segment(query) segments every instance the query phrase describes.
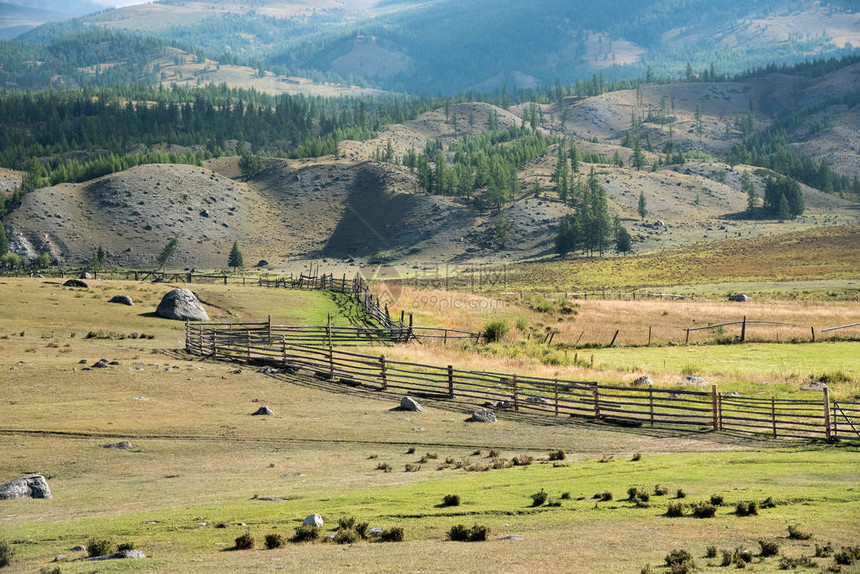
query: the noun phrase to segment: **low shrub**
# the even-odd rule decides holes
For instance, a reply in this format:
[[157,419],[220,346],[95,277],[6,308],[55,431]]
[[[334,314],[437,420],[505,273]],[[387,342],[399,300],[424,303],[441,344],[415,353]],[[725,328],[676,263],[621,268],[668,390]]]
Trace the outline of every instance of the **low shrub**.
[[750,563],[753,557],[752,552],[741,547],[737,547],[734,551],[732,557],[732,561],[735,565],[740,566],[743,564]]
[[709,545],[706,550],[705,558],[713,558],[717,557],[718,551],[717,547],[713,545]]
[[815,557],[828,557],[832,555],[834,550],[831,542],[827,541],[824,545],[815,544]]
[[691,508],[693,516],[697,518],[711,518],[715,516],[717,507],[707,502],[700,502],[692,505]]
[[603,455],[601,459],[597,462],[604,463],[608,463],[612,461],[614,456],[610,455]]
[[[501,452],[500,451],[495,449],[491,449],[489,452],[488,457],[491,458],[496,458],[501,456]],[[478,451],[479,453],[480,455],[480,451]]]
[[497,342],[504,338],[508,334],[510,327],[506,321],[502,320],[497,320],[486,324],[483,330],[483,337],[486,343],[490,343]]
[[319,539],[321,535],[320,529],[317,527],[309,525],[303,525],[295,528],[295,533],[291,540],[291,541],[296,543],[314,541]]
[[381,462],[376,465],[376,470],[381,470],[387,473],[392,471],[392,468],[390,464],[385,462]]
[[681,503],[673,503],[669,502],[667,506],[667,510],[665,515],[668,517],[682,517],[684,514],[684,505]]
[[668,487],[664,487],[659,484],[656,484],[654,490],[654,495],[657,496],[663,496],[667,495],[669,491]]
[[636,499],[636,495],[638,494],[638,488],[636,487],[630,487],[627,489],[628,499],[632,501]]
[[763,508],[775,508],[776,504],[773,499],[772,497],[768,497],[761,503],[760,507]]
[[786,556],[782,556],[779,561],[778,565],[781,570],[791,570],[799,568],[814,568],[817,566],[815,562],[808,557],[791,558]]
[[609,491],[605,491],[599,494],[599,500],[604,502],[613,500],[613,494]]
[[246,532],[235,539],[234,549],[239,550],[246,550],[253,549],[255,545],[255,538],[249,533],[251,532]]
[[856,546],[842,547],[840,551],[834,554],[834,559],[837,565],[851,565],[860,560],[860,545]]
[[548,495],[543,489],[539,492],[531,495],[532,503],[532,507],[538,507],[544,504],[547,501]]
[[686,494],[684,490],[679,488],[676,492],[676,497],[674,498],[681,499],[686,498]]
[[674,565],[692,561],[692,557],[690,553],[686,550],[682,549],[674,549],[664,558],[666,565],[670,567]]
[[565,491],[567,492],[562,493],[560,497],[561,500],[567,500],[571,499],[571,494],[569,491]]
[[333,541],[338,544],[351,544],[357,542],[361,539],[360,535],[352,528],[346,529],[339,529],[335,534]]
[[733,551],[723,550],[721,553],[722,557],[721,566],[725,567],[731,565],[733,561]]
[[379,538],[381,542],[401,542],[404,538],[403,531],[403,527],[391,527],[382,531]]
[[136,545],[132,542],[125,542],[120,544],[117,547],[117,551],[120,552],[134,550]]
[[807,540],[811,538],[813,534],[801,530],[795,525],[789,525],[787,529],[790,539],[801,540]]
[[560,449],[549,453],[549,461],[561,461],[566,459],[566,454],[564,450]]
[[449,507],[450,506],[459,506],[461,502],[461,497],[457,494],[448,494],[443,497],[443,506]]
[[40,567],[39,574],[61,574],[61,570],[59,566],[49,567],[50,566],[45,566],[41,568]]
[[534,459],[532,456],[526,455],[520,455],[512,459],[513,466],[525,466],[533,464]]
[[88,540],[86,548],[89,557],[103,556],[111,553],[113,546],[109,540],[103,539],[93,539]]
[[354,517],[342,517],[338,519],[338,529],[351,529],[355,526],[356,520]]
[[286,541],[282,535],[277,533],[273,533],[265,535],[265,548],[271,550],[283,547]]
[[0,568],[10,565],[11,561],[14,556],[15,550],[13,546],[9,542],[5,540],[0,540]]
[[637,492],[636,497],[637,502],[648,503],[650,500],[650,495],[646,492],[642,491],[644,492]]
[[367,539],[369,531],[369,523],[365,522],[355,524],[355,532],[363,539]]
[[631,461],[639,461],[642,459],[642,455],[641,452],[637,452],[632,456]]
[[429,453],[429,452],[425,454],[424,458],[425,458],[429,460],[434,460],[438,459],[438,453]]
[[454,541],[474,542],[487,540],[490,531],[487,526],[475,524],[471,529],[461,524],[452,527],[449,531],[448,536],[449,540]]
[[420,471],[422,465],[418,464],[413,464],[407,463],[405,466],[405,472],[416,472]]
[[406,454],[414,454],[416,451],[417,450],[413,447],[411,447],[407,449]]
[[774,540],[759,540],[758,542],[761,548],[760,556],[765,557],[769,557],[777,555],[779,552],[779,543]]
[[736,504],[735,511],[736,515],[741,516],[758,515],[758,503],[754,501],[741,501]]
[[724,503],[724,499],[723,495],[719,494],[712,494],[710,497],[710,503],[715,506],[722,506]]

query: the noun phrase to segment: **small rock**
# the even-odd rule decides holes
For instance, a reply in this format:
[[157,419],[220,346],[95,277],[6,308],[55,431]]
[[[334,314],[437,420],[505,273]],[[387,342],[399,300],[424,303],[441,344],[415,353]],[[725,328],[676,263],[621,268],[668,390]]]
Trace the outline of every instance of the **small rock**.
[[737,294],[729,296],[729,301],[738,302],[746,302],[751,301],[751,298],[745,294]]
[[63,287],[82,288],[88,288],[88,284],[82,280],[76,279],[69,279],[63,283]]
[[269,265],[269,263],[267,260],[263,259],[260,259],[255,266],[256,267],[265,267]]
[[736,397],[740,397],[740,394],[736,392],[730,392],[723,396],[728,397],[734,398]]
[[404,396],[401,400],[400,404],[400,408],[404,410],[416,412],[423,412],[423,409],[419,403],[412,398],[408,396]]
[[243,527],[247,526],[247,524],[242,522],[240,522],[233,524],[236,526]]
[[80,364],[86,364],[88,362],[87,359],[82,359],[77,363]]
[[92,367],[95,368],[106,368],[109,366],[109,362],[105,359],[100,359],[100,360],[93,364]]
[[131,398],[134,400],[146,401],[148,400],[146,397],[142,396],[136,396]]
[[474,422],[495,423],[497,422],[497,418],[495,414],[492,410],[486,409],[480,409],[472,413],[470,420]]
[[551,401],[543,397],[530,396],[525,399],[526,403],[534,404],[549,405],[553,403]]
[[692,385],[709,385],[708,381],[701,377],[688,375],[684,377],[684,383]]
[[634,380],[631,384],[633,386],[653,386],[653,381],[650,376],[644,375]]
[[815,382],[812,382],[808,384],[801,386],[800,390],[807,391],[823,391],[827,387],[826,383],[819,381]]
[[323,518],[318,514],[311,514],[306,517],[303,521],[303,525],[306,526],[322,527],[324,523]]
[[381,536],[382,532],[382,528],[378,527],[374,527],[369,530],[369,535],[374,538],[377,538]]
[[129,450],[134,448],[132,444],[128,441],[123,441],[116,443],[103,444],[103,448],[114,449]]
[[141,559],[146,558],[145,552],[135,549],[130,550],[125,550],[102,556],[90,558],[91,561],[97,561],[119,559]]
[[83,551],[85,550],[85,547],[81,545],[77,545],[73,547],[69,550],[76,552]]
[[129,306],[133,306],[133,301],[131,297],[126,295],[116,295],[109,300],[109,303],[114,303],[121,304]]
[[253,413],[252,412],[252,416],[272,416],[275,414],[266,406],[261,406],[258,410]]
[[520,541],[524,540],[524,537],[517,535],[510,535],[512,536],[508,536],[500,538],[500,540],[505,541]]
[[58,554],[53,560],[53,562],[59,562],[65,560],[66,560],[67,556],[63,554]]

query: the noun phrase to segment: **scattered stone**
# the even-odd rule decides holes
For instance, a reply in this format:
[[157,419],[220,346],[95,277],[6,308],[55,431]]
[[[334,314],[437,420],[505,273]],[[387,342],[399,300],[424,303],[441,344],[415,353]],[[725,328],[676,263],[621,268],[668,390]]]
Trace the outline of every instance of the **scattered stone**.
[[650,376],[644,375],[634,380],[631,384],[633,386],[653,386],[654,383]]
[[421,427],[412,427],[412,432],[423,432],[425,428]]
[[131,398],[134,400],[146,401],[149,399],[143,396],[136,396]]
[[530,396],[525,399],[525,403],[536,404],[547,405],[551,405],[552,403],[550,400],[543,397]]
[[76,552],[83,551],[85,550],[85,547],[81,545],[77,545],[73,547],[69,550]]
[[109,365],[113,366],[117,366],[121,365],[120,361],[114,360],[109,362]]
[[111,449],[130,450],[134,448],[130,442],[126,440],[127,441],[123,441],[116,443],[102,444],[103,448]]
[[500,538],[500,540],[505,541],[520,541],[524,540],[524,536],[514,535],[510,535],[512,536],[508,536]]
[[93,278],[92,274],[88,272],[83,272],[79,277],[79,279],[88,279],[86,280],[93,279]]
[[823,391],[827,387],[826,383],[819,381],[815,381],[817,382],[812,382],[805,385],[801,386],[800,390],[805,391]]
[[263,374],[270,375],[279,374],[282,372],[280,369],[269,367],[262,367],[264,368],[260,368],[257,372]]
[[304,519],[303,524],[305,526],[322,527],[324,523],[323,518],[318,514],[311,514]]
[[0,486],[0,500],[19,499],[52,499],[52,494],[45,477],[41,475],[30,475],[9,482]]
[[286,473],[281,476],[283,477],[301,477],[305,476],[305,474],[300,472],[289,472],[291,473]]
[[164,295],[156,310],[157,315],[164,318],[177,320],[204,321],[208,321],[209,317],[201,304],[195,295],[189,289],[174,289]]
[[407,411],[419,412],[423,412],[423,408],[421,406],[417,401],[412,398],[408,396],[404,396],[401,400],[400,404],[400,408]]
[[86,364],[88,362],[87,359],[82,359],[77,363],[80,364]]
[[95,368],[108,368],[109,364],[109,362],[105,359],[100,359],[100,360],[93,364],[92,367]]
[[247,526],[247,524],[242,522],[240,522],[233,524],[236,526],[243,527]]
[[266,406],[261,406],[258,410],[253,413],[252,412],[252,416],[258,416],[263,415],[268,416],[272,416],[275,414]]
[[83,288],[88,288],[88,284],[82,280],[76,279],[67,279],[63,284],[64,287]]
[[144,552],[136,549],[124,550],[107,555],[89,558],[92,561],[97,561],[119,559],[143,559],[147,557]]
[[746,302],[751,301],[751,299],[748,295],[744,294],[735,294],[730,296],[729,297],[729,301],[738,302]]
[[493,410],[485,409],[480,409],[474,412],[469,420],[474,422],[495,423],[497,422],[497,418]]
[[382,532],[382,528],[378,527],[374,527],[369,530],[369,535],[374,538],[377,538],[381,536]]
[[701,377],[688,375],[683,378],[685,384],[696,385],[709,385],[708,381]]
[[255,266],[256,267],[260,268],[261,267],[265,267],[269,265],[269,263],[267,260],[263,259],[260,259]]
[[114,295],[109,301],[109,303],[114,303],[121,304],[129,306],[133,306],[133,301],[131,297],[126,295]]
[[740,394],[737,392],[731,392],[725,395],[727,397],[733,398],[740,397]]
[[66,560],[67,556],[63,554],[58,554],[53,560],[53,562],[58,562]]

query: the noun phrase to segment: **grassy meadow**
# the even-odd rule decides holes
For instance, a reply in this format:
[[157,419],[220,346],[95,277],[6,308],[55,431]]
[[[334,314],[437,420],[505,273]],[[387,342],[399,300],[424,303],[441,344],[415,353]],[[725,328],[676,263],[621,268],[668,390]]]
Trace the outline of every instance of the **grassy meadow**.
[[[576,420],[503,413],[495,426],[465,422],[473,405],[426,400],[423,414],[399,411],[399,395],[348,389],[300,375],[264,375],[249,365],[201,360],[183,353],[183,324],[152,316],[165,285],[93,280],[87,290],[66,289],[55,280],[1,278],[0,291],[0,483],[34,471],[47,476],[54,499],[0,501],[0,537],[16,550],[8,572],[36,572],[62,553],[61,572],[345,571],[512,571],[638,572],[648,563],[655,572],[666,572],[663,557],[673,549],[688,549],[700,571],[723,572],[719,558],[705,558],[708,545],[731,551],[740,546],[753,552],[749,572],[777,571],[780,558],[759,556],[759,539],[778,541],[784,557],[811,557],[819,570],[835,564],[832,557],[814,557],[817,545],[860,545],[860,449],[849,443],[831,445],[783,440],[747,440],[702,430],[622,429]],[[589,365],[567,367],[489,347],[478,353],[465,347],[418,345],[384,351],[436,364],[455,361],[492,368],[573,369],[570,374],[599,380],[628,379],[638,370],[675,375],[693,365],[705,376],[752,392],[793,392],[817,369],[842,370],[850,381],[840,393],[855,388],[858,373],[857,342],[835,341],[793,345],[768,343],[587,349]],[[323,293],[215,285],[194,285],[214,320],[272,320],[276,323],[324,323],[329,312],[348,324],[349,301]],[[403,527],[404,543],[301,543],[267,551],[262,544],[266,533],[290,537],[303,518],[314,511],[325,517],[324,535],[334,534],[339,517],[351,516],[376,528]],[[144,560],[90,562],[70,548],[93,538],[132,542],[149,556]],[[447,532],[456,524],[489,526],[488,542],[449,542]],[[693,518],[688,506],[717,494],[725,499],[712,518]],[[852,311],[838,302],[805,303],[815,320]],[[736,502],[773,500],[752,516],[736,515]],[[451,317],[424,308],[417,324],[447,324]],[[235,539],[248,531],[257,541],[253,550],[230,551]],[[631,486],[650,493],[650,500],[637,506],[626,493]],[[106,303],[119,292],[133,296],[134,308]],[[666,517],[668,503],[686,504],[685,517]],[[789,524],[813,534],[809,540],[788,539]],[[119,363],[106,369],[82,370],[101,357]],[[532,496],[543,489],[552,505],[533,506]],[[546,313],[522,306],[520,311],[536,322]],[[273,417],[250,416],[261,404],[273,409]],[[443,496],[458,493],[460,506],[442,506]],[[102,448],[129,439],[132,451]],[[476,310],[468,320],[479,326],[487,318]],[[578,308],[577,322],[589,312],[591,302]],[[548,460],[559,449],[566,451],[563,460]],[[669,489],[666,495],[653,494],[657,484]],[[609,491],[611,501],[593,497]]]

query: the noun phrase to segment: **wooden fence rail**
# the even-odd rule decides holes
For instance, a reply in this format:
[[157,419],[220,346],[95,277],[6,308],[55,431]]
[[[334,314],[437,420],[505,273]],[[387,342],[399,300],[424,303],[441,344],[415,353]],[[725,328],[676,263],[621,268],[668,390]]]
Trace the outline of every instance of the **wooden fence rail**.
[[336,328],[328,329],[325,344],[287,341],[287,331],[264,322],[216,329],[189,322],[186,326],[186,349],[191,353],[223,359],[245,361],[263,361],[294,372],[301,370],[317,378],[349,386],[401,391],[418,396],[492,404],[495,409],[541,413],[552,416],[585,417],[623,426],[691,427],[763,437],[830,440],[835,438],[858,439],[860,434],[854,421],[860,420],[860,403],[832,402],[827,387],[819,400],[740,397],[719,393],[715,384],[708,390],[662,389],[651,386],[638,388],[601,385],[596,382],[540,378],[527,375],[483,372],[392,360],[382,355],[368,355],[334,348]]

